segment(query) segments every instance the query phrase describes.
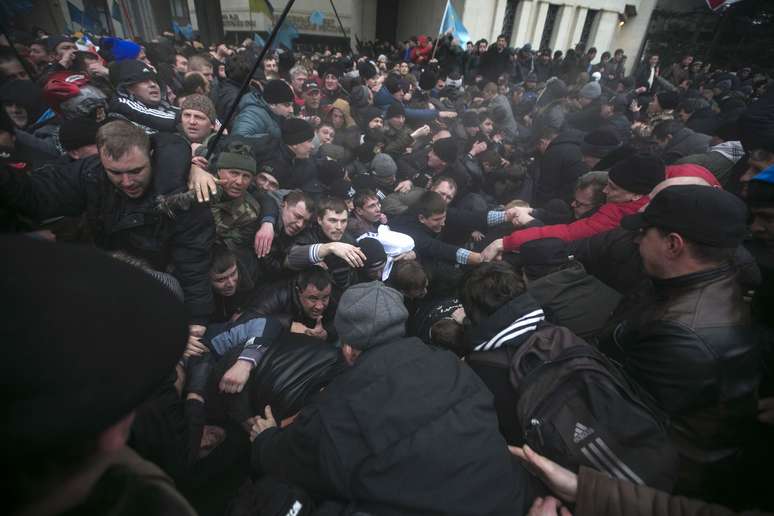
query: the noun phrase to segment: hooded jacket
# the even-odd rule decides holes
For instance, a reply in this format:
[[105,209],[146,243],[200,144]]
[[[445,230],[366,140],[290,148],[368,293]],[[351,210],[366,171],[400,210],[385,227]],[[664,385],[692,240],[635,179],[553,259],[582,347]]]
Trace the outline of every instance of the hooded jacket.
[[281,141],[280,117],[273,113],[264,99],[260,97],[257,91],[251,91],[240,99],[236,115],[233,122],[232,127],[231,134],[244,136],[257,137],[268,134],[277,141]]
[[673,136],[667,145],[662,151],[665,164],[669,165],[681,158],[689,155],[705,153],[709,150],[709,145],[711,140],[711,136],[693,131],[687,127],[684,127]]

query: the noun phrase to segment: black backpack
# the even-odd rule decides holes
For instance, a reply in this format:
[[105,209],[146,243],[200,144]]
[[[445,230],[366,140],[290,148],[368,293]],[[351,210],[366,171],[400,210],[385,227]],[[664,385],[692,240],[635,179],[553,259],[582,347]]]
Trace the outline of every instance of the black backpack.
[[633,483],[670,491],[676,481],[678,458],[668,432],[667,418],[652,402],[647,394],[627,377],[618,365],[566,328],[547,324],[538,328],[520,347],[469,354],[468,360],[509,370],[510,383],[515,389],[518,401],[515,409],[526,443],[537,452],[576,472],[583,465]]

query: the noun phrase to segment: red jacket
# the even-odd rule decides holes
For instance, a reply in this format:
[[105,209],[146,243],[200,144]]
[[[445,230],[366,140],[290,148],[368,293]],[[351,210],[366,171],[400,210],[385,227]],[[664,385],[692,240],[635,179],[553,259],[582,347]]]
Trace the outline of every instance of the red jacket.
[[415,63],[421,64],[427,62],[431,58],[433,49],[433,45],[429,44],[426,36],[423,35],[418,37],[418,46],[414,47],[411,51],[411,60]]
[[600,207],[598,211],[590,216],[571,223],[529,228],[516,231],[502,239],[505,252],[516,251],[525,243],[529,241],[546,238],[559,238],[566,242],[585,238],[617,228],[624,216],[635,213],[642,207],[648,204],[649,196],[644,196],[637,200],[626,203],[607,203]]

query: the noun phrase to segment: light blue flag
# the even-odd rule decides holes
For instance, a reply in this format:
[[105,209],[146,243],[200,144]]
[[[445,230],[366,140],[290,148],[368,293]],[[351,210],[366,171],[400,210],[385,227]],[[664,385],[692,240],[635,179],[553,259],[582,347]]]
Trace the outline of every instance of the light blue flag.
[[299,33],[293,24],[289,22],[285,22],[281,27],[275,38],[275,45],[278,46],[280,45],[284,47],[289,50],[292,50],[293,46],[293,40],[299,37]]
[[467,30],[464,26],[460,17],[449,0],[447,0],[446,6],[442,20],[439,34],[444,34],[447,30],[452,29],[452,33],[461,43],[463,47],[471,40]]
[[321,11],[317,10],[310,15],[309,20],[311,24],[320,27],[322,26],[325,18],[324,14]]
[[265,46],[265,42],[261,36],[257,33],[253,33],[253,39],[254,43],[258,46],[263,47]]

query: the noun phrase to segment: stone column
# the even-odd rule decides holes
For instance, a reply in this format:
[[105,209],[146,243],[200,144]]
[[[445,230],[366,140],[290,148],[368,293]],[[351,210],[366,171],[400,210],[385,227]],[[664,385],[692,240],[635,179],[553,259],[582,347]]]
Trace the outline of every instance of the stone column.
[[532,16],[534,2],[525,0],[522,0],[517,7],[514,20],[513,31],[511,37],[511,45],[519,48],[530,41],[531,29],[530,21]]
[[542,37],[549,6],[548,2],[539,2],[537,8],[537,16],[535,22],[531,41],[530,42],[533,48],[539,48]]
[[564,51],[575,43],[569,40],[573,32],[573,26],[575,11],[575,6],[565,5],[561,6],[554,26],[549,45],[553,49],[558,49]]
[[[574,28],[571,39],[568,46],[573,46],[579,42],[582,36],[583,28],[585,24],[588,12],[588,8],[584,7],[578,7],[575,22]],[[590,48],[588,44],[586,48]]]
[[611,47],[614,37],[618,29],[619,16],[617,12],[607,11],[601,11],[597,16],[599,21],[596,30],[591,37],[587,47],[595,46],[600,54],[607,50],[614,51]]

